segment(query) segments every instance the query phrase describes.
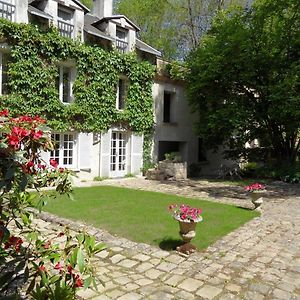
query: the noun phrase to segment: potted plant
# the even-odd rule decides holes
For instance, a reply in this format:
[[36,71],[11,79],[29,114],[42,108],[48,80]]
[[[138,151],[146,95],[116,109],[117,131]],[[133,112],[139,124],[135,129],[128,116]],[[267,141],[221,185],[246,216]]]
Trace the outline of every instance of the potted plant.
[[265,192],[265,187],[263,184],[259,183],[255,183],[251,185],[245,187],[245,190],[250,194],[251,200],[255,207],[254,208],[254,209],[258,210],[262,209],[259,207],[262,205],[263,201],[262,193]]
[[183,204],[179,206],[175,204],[169,205],[169,210],[172,214],[173,218],[179,222],[180,231],[179,233],[183,240],[184,244],[181,246],[176,248],[176,250],[182,253],[189,254],[196,251],[196,247],[189,242],[195,237],[196,233],[195,231],[197,223],[203,220],[201,215],[202,211],[200,208],[193,208],[188,205]]

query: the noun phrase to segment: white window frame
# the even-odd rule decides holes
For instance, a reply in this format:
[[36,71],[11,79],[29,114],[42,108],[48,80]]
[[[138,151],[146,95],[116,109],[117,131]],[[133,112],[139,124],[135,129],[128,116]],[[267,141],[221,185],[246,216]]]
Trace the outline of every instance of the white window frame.
[[[58,85],[59,93],[59,98],[62,103],[67,105],[73,102],[74,101],[73,90],[73,86],[75,81],[76,75],[76,68],[73,66],[68,65],[64,64],[62,64],[58,66],[59,70],[59,81]],[[69,101],[64,101],[64,70],[67,69],[68,71],[68,83],[67,81],[68,87],[69,92],[68,90],[67,100]]]
[[[16,21],[15,20],[16,11],[16,7],[15,0],[1,0],[1,2],[5,2],[4,3],[0,5],[0,17],[11,21],[12,22]],[[5,14],[9,15],[9,12],[11,17],[6,17]],[[7,10],[8,11],[4,10],[5,6],[6,5]]]
[[[65,26],[71,25],[69,26],[73,27],[72,31],[70,33],[70,38],[73,39],[74,37],[75,28],[74,23],[74,18],[75,12],[74,10],[64,6],[60,5],[58,5],[57,9],[57,25],[59,29],[59,25],[58,23],[61,22],[68,25]],[[70,20],[66,20],[60,17],[59,16],[59,11],[69,14],[70,14],[71,17]],[[64,35],[62,34],[62,36],[66,36]]]
[[[128,51],[129,44],[128,39],[128,30],[125,29],[121,27],[117,26],[116,29],[116,48],[122,53],[127,53]],[[124,37],[122,38],[118,37],[117,34],[119,32],[120,32],[124,34]],[[126,46],[126,47],[123,46],[127,45]],[[120,45],[118,44],[121,43]]]
[[[123,111],[126,107],[126,101],[128,93],[129,83],[129,82],[128,78],[124,76],[120,76],[118,80],[117,86],[116,101],[116,109],[119,111]],[[121,108],[120,98],[121,88],[119,83],[121,82],[119,81],[123,82],[124,88],[123,92],[124,92],[123,102],[124,102],[123,106]]]
[[[58,135],[59,137],[59,143],[55,146],[59,146],[55,150],[50,152],[50,159],[54,159],[57,161],[56,159],[58,158],[58,166],[60,167],[64,167],[70,169],[77,169],[78,159],[78,134],[73,132],[57,133],[59,132],[52,132],[52,138],[54,143],[56,142],[54,138],[53,140],[53,135]],[[69,135],[73,136],[72,146],[71,150],[69,147],[65,149],[65,143],[71,142],[64,139],[66,135],[71,136]],[[65,163],[64,159],[69,159],[67,158],[72,158],[72,163]],[[66,151],[72,151],[72,156],[67,155],[66,157],[65,152]],[[57,151],[57,153],[56,154],[53,152]]]

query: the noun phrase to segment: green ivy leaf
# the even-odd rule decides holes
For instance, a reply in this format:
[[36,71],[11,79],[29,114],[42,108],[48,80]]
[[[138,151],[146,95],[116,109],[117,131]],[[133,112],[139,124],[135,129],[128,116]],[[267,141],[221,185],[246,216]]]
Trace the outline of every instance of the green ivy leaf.
[[80,272],[83,273],[85,265],[84,256],[83,252],[79,247],[77,255],[77,262],[79,269]]

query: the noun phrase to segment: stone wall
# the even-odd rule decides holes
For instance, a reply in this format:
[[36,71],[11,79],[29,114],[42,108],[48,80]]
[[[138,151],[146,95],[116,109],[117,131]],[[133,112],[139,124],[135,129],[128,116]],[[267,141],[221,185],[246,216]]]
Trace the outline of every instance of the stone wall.
[[146,175],[147,179],[156,180],[160,180],[173,179],[178,180],[183,179],[187,179],[187,163],[185,162],[176,162],[160,161],[157,168],[155,169],[149,169]]

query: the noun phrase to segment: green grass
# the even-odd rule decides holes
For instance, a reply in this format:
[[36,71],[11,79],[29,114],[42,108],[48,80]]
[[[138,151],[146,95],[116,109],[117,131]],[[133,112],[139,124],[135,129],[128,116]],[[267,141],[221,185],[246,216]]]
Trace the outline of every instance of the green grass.
[[135,190],[123,188],[101,186],[99,187],[77,188],[74,192],[75,201],[72,201],[65,196],[61,196],[55,199],[49,201],[44,210],[62,217],[85,222],[96,227],[104,229],[113,234],[138,242],[142,242],[154,245],[158,245],[165,249],[170,249],[180,242],[179,229],[178,223],[170,216],[167,209],[170,204],[188,204],[194,207],[202,208],[203,212],[203,222],[197,224],[196,230],[197,234],[193,242],[199,249],[203,249],[231,231],[237,228],[254,217],[258,216],[258,213],[241,208],[229,205],[215,203],[203,200],[185,198],[174,195],[169,195],[160,193]]

